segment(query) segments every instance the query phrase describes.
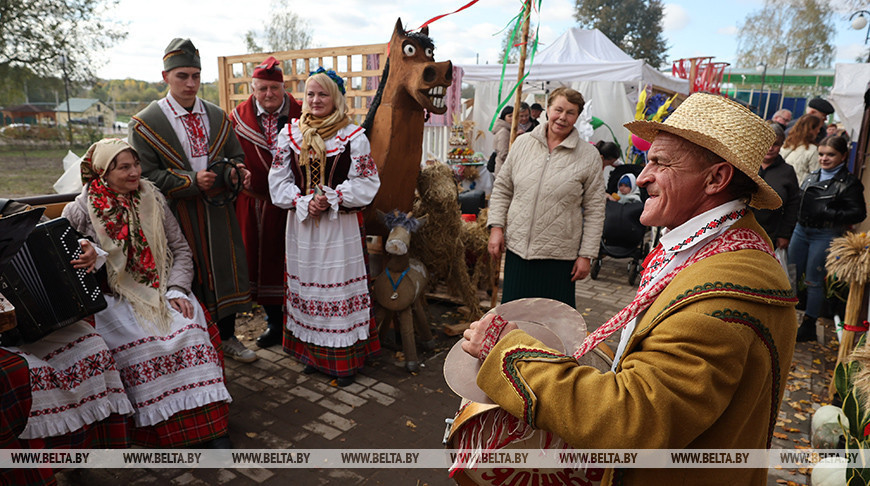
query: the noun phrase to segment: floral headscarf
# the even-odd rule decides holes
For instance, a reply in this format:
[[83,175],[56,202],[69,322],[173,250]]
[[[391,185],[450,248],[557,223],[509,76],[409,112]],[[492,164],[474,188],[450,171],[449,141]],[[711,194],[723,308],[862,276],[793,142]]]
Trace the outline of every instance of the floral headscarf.
[[135,152],[130,145],[120,139],[104,139],[92,145],[81,161],[82,180],[87,186],[89,216],[96,233],[100,247],[108,252],[107,265],[109,284],[113,291],[128,301],[145,329],[153,326],[164,335],[170,329],[171,319],[164,297],[166,292],[165,283],[172,259],[167,246],[165,233],[163,229],[164,201],[156,186],[142,178],[138,189],[127,194],[118,193],[109,186],[105,177],[113,160],[124,150]]

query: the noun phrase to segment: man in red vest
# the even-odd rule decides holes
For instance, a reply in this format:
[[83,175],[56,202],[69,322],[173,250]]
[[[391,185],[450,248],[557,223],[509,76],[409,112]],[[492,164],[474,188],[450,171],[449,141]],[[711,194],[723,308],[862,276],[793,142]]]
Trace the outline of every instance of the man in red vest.
[[301,108],[293,96],[285,91],[283,73],[278,60],[271,56],[254,69],[251,85],[253,95],[235,108],[230,116],[236,134],[245,153],[245,163],[251,173],[251,187],[240,194],[235,207],[246,250],[252,296],[265,310],[268,327],[257,339],[257,346],[268,347],[282,342],[283,327],[284,273],[286,210],[273,205],[269,194],[268,175],[276,149],[277,135],[283,126],[301,115]]

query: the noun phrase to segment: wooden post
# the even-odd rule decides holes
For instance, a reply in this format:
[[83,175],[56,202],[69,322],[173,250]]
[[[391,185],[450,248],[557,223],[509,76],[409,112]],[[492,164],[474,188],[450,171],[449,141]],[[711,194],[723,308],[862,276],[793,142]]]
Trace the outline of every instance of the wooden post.
[[[520,108],[522,97],[522,84],[525,68],[525,61],[527,53],[530,14],[531,10],[531,0],[524,0],[524,14],[523,18],[521,51],[518,65],[517,84],[516,94],[510,134],[509,145],[512,145],[516,138]],[[492,261],[491,283],[492,287],[491,307],[495,307],[498,302],[499,286],[499,281],[501,266],[502,258]]]
[[529,24],[531,8],[531,0],[524,0],[524,16],[522,20],[523,24],[522,31],[522,37],[521,50],[518,67],[516,96],[512,120],[510,138],[510,145],[512,145],[517,135],[517,130],[520,107],[522,96],[522,81],[525,69],[525,61],[527,53]]

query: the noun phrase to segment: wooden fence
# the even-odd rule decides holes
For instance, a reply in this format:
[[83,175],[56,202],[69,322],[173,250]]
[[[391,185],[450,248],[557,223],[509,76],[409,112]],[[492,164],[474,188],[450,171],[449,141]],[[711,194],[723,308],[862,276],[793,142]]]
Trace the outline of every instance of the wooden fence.
[[254,68],[271,55],[282,62],[286,89],[301,102],[303,98],[304,82],[308,77],[310,72],[320,67],[333,70],[341,77],[345,79],[346,94],[350,114],[355,123],[361,123],[367,113],[371,98],[375,95],[386,58],[387,43],[380,44],[327,48],[321,48],[228,56],[218,57],[219,78],[218,83],[221,108],[229,113],[237,105],[251,95],[250,84]]

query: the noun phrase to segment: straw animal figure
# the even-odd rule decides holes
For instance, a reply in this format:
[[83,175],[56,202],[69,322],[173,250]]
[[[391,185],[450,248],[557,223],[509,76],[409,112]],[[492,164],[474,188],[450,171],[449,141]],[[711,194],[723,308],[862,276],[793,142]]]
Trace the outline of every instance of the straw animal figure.
[[443,164],[436,164],[422,169],[417,181],[418,198],[415,202],[413,212],[419,217],[428,216],[428,223],[418,231],[412,235],[412,246],[414,254],[430,269],[430,284],[433,288],[437,282],[445,281],[449,294],[459,298],[468,309],[465,319],[476,319],[482,315],[476,289],[472,284],[465,261],[465,245],[462,238],[462,223],[458,199],[458,191],[451,168]]
[[487,224],[488,209],[482,209],[475,222],[462,221],[461,240],[466,247],[467,255],[473,255],[476,261],[470,280],[473,287],[480,288],[487,288],[490,284],[490,276],[492,273],[493,262],[488,252],[489,231]]
[[415,329],[425,349],[434,349],[435,342],[431,332],[423,305],[424,296],[428,281],[428,273],[426,268],[419,260],[409,258],[408,250],[412,233],[425,223],[426,217],[415,219],[410,215],[395,210],[388,214],[378,212],[386,228],[391,229],[385,245],[385,250],[390,256],[384,271],[375,279],[372,292],[376,319],[380,325],[381,342],[393,342],[392,336],[387,334],[390,330],[389,324],[396,316],[401,334],[406,369],[413,373],[419,372],[420,367],[416,348]]
[[[870,277],[870,237],[865,233],[848,233],[843,236],[834,239],[831,243],[826,261],[826,268],[829,273],[836,275],[838,279],[849,283],[849,292],[844,320],[844,327],[838,353],[837,365],[846,361],[854,346],[856,331],[860,329],[857,325],[861,322],[859,315],[863,300],[866,283]],[[828,388],[831,398],[836,390],[833,380]]]

